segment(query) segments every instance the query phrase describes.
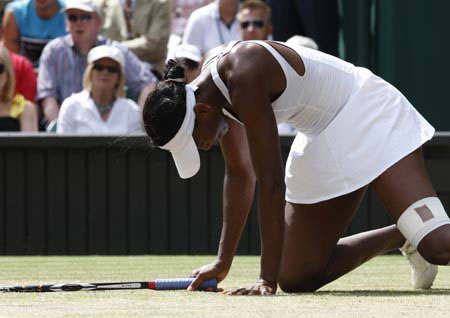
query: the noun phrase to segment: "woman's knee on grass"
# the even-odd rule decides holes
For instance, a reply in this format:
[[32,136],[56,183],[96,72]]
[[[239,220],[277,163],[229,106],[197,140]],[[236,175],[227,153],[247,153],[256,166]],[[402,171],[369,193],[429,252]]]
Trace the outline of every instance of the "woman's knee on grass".
[[281,290],[288,293],[304,293],[313,292],[319,289],[322,285],[322,278],[320,274],[314,274],[306,275],[299,277],[297,275],[291,276],[293,275],[288,275],[280,274],[278,283]]

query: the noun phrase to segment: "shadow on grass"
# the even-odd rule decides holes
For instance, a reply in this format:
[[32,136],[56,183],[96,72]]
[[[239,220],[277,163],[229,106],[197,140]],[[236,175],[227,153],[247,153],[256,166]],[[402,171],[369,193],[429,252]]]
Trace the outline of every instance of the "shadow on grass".
[[[308,293],[287,293],[280,291],[275,295],[269,297],[283,297],[288,296],[292,297],[299,296],[299,297],[306,296],[314,296],[319,297],[323,296],[346,297],[378,297],[413,296],[427,296],[425,295],[434,296],[450,296],[450,288],[448,289],[442,289],[420,290],[347,290],[323,291],[319,291]],[[236,295],[231,297],[248,297],[246,296]]]
[[[307,293],[308,295],[317,296],[327,296],[346,297],[350,296],[359,297],[368,297],[366,296],[375,297],[398,296],[415,296],[430,295],[434,296],[439,295],[450,295],[450,288],[448,289],[441,289],[419,290],[346,290],[341,291],[337,290],[333,291],[319,291],[312,293]],[[290,295],[297,295],[295,294],[287,294]],[[296,294],[299,295],[306,295],[304,294]]]

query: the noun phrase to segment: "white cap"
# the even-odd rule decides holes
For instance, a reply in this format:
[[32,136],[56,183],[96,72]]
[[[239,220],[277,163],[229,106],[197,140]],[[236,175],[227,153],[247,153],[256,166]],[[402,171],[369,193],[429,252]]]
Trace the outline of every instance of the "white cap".
[[319,50],[319,48],[316,42],[311,38],[303,36],[298,35],[294,35],[285,42],[288,44],[293,45],[297,45],[305,47],[316,50]]
[[87,57],[87,61],[89,64],[103,58],[109,58],[115,61],[120,64],[120,65],[123,71],[125,64],[124,57],[121,51],[117,47],[109,45],[102,45],[94,47],[90,50]]
[[174,46],[173,53],[173,58],[184,58],[189,59],[198,63],[200,63],[202,59],[202,54],[199,48],[193,45],[186,44],[182,44],[175,47]]
[[186,113],[183,122],[175,136],[167,143],[159,147],[171,152],[173,158],[179,174],[181,178],[186,179],[195,175],[200,170],[200,157],[199,152],[192,136],[195,122],[195,118],[194,107],[196,103],[194,91],[198,88],[190,85],[185,85],[186,91]]
[[70,9],[77,9],[88,12],[95,12],[100,15],[100,12],[98,6],[95,1],[96,0],[67,0],[65,6],[66,7],[62,9],[62,13]]

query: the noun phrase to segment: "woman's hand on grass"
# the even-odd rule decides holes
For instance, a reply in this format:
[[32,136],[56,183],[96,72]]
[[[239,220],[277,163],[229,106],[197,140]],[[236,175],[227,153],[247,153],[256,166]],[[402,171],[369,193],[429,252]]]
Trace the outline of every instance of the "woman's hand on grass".
[[276,294],[277,286],[276,284],[272,284],[264,280],[260,280],[259,282],[254,285],[246,287],[229,290],[225,291],[224,293],[228,295],[261,295],[265,296],[272,295]]
[[[228,265],[223,262],[217,260],[212,263],[205,265],[193,270],[190,277],[196,278],[195,279],[188,288],[187,290],[191,291],[195,290],[205,281],[215,277],[218,283],[225,279],[230,269],[231,265]],[[223,292],[223,288],[217,288],[215,289],[207,289],[207,291]]]

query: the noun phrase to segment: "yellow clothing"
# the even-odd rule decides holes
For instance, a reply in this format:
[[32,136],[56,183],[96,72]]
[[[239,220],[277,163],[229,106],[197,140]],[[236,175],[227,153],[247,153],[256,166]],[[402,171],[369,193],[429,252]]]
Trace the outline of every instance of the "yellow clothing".
[[26,101],[23,95],[17,94],[16,94],[13,99],[12,104],[10,110],[10,117],[17,119],[18,119],[25,109]]

